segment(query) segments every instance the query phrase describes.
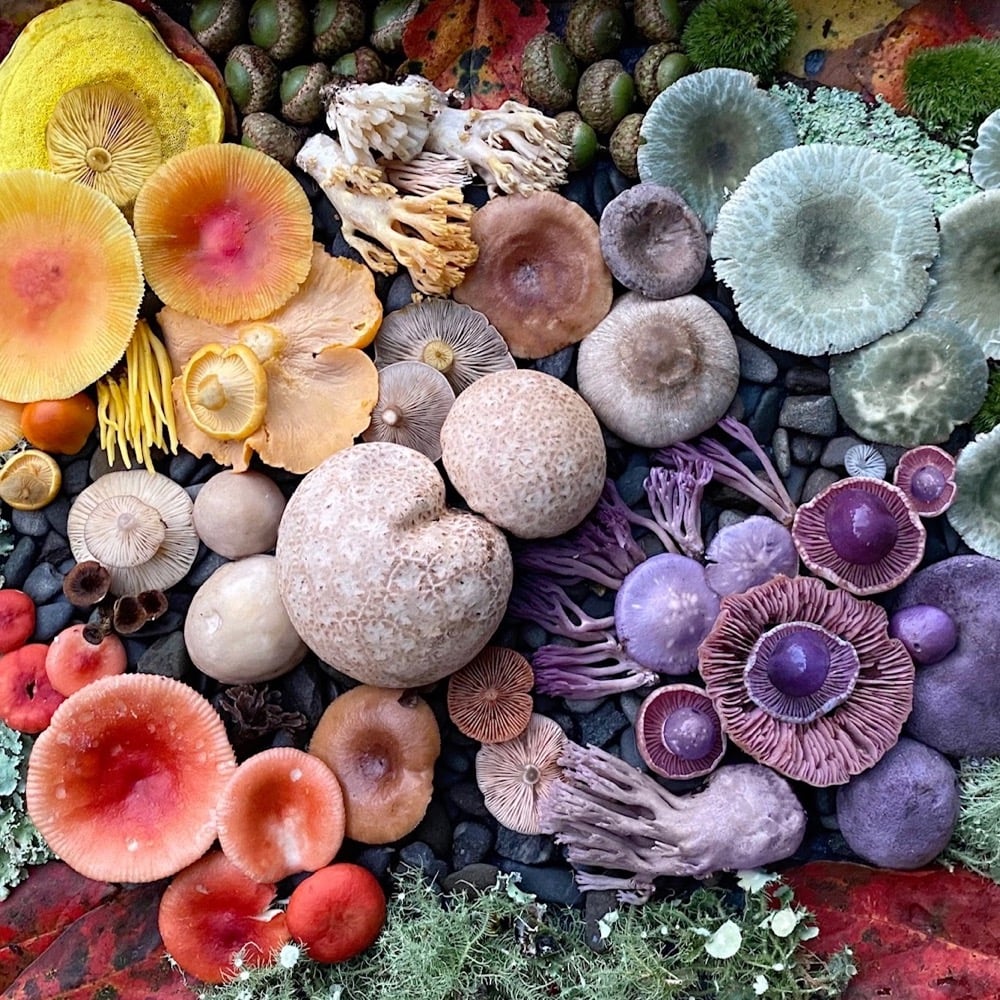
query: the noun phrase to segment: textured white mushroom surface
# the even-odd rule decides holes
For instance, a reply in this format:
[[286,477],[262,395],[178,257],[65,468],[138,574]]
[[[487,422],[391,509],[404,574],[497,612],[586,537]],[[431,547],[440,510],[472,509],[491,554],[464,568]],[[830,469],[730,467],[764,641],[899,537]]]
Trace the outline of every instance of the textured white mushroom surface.
[[1000,425],[986,434],[980,435],[964,447],[958,457],[955,474],[956,489],[955,500],[946,515],[950,523],[970,548],[983,555],[1000,560]]
[[375,441],[334,454],[306,476],[290,498],[279,528],[276,550],[280,596],[297,632],[322,661],[359,681],[377,686],[405,688],[431,683],[466,665],[487,643],[503,617],[512,583],[512,559],[504,534],[482,517],[445,506],[445,484],[431,461],[411,448]]
[[976,145],[971,157],[970,166],[972,177],[978,186],[985,189],[1000,188],[1000,109],[997,109],[984,120],[978,129]]

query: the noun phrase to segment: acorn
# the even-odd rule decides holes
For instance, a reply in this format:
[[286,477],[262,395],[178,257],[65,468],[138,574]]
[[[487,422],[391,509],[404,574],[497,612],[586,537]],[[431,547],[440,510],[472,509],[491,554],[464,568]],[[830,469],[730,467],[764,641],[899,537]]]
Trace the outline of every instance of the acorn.
[[555,118],[560,130],[560,138],[570,146],[571,152],[569,166],[570,171],[587,169],[594,161],[598,148],[597,136],[592,127],[584,121],[576,111],[569,110],[557,114]]
[[344,54],[364,41],[366,32],[365,9],[361,0],[319,0],[315,9],[312,25],[313,36],[312,50],[315,55],[324,60],[331,60]]
[[581,74],[577,90],[577,108],[584,121],[591,125],[598,134],[608,135],[631,109],[635,94],[634,80],[625,70],[621,62],[614,59],[605,59],[588,66]]
[[288,59],[304,48],[309,38],[309,19],[304,0],[255,0],[249,12],[249,30],[251,41],[266,51],[271,58],[279,62]]
[[275,101],[278,92],[279,74],[276,65],[263,49],[255,45],[243,44],[237,46],[230,51],[224,67],[224,78],[234,102],[244,115],[265,110]]
[[293,67],[282,74],[279,91],[281,106],[281,115],[288,123],[304,125],[311,123],[320,117],[325,109],[320,98],[320,88],[330,81],[331,72],[323,62]]
[[633,19],[636,27],[645,38],[652,42],[668,42],[677,40],[681,34],[682,18],[678,0],[635,0],[633,11]]
[[613,55],[620,49],[626,28],[625,12],[621,0],[576,0],[568,15],[565,33],[566,43],[571,53],[585,65]]
[[210,53],[217,56],[223,55],[239,42],[246,26],[246,12],[241,0],[199,0],[192,9],[190,20],[190,28],[196,40]]
[[637,151],[641,143],[640,130],[644,115],[640,113],[630,113],[623,118],[614,129],[609,142],[609,150],[613,163],[622,174],[631,179],[638,179],[639,175],[637,164]]
[[362,46],[351,52],[347,53],[334,62],[330,67],[333,75],[349,78],[361,83],[372,83],[384,81],[388,76],[387,68],[379,56],[371,47]]
[[393,56],[402,53],[404,33],[409,24],[420,10],[420,0],[380,0],[373,13],[370,41],[372,46],[383,55]]
[[244,116],[242,123],[242,144],[265,153],[287,168],[294,166],[295,157],[305,140],[304,132],[280,120],[272,114],[265,112],[256,112]]
[[573,103],[579,72],[575,59],[563,41],[557,36],[547,31],[535,35],[525,45],[522,56],[521,77],[521,87],[530,102],[548,114],[555,113],[569,108]]
[[693,68],[691,61],[678,44],[672,41],[650,45],[636,63],[634,71],[635,84],[641,101],[648,107],[659,93]]

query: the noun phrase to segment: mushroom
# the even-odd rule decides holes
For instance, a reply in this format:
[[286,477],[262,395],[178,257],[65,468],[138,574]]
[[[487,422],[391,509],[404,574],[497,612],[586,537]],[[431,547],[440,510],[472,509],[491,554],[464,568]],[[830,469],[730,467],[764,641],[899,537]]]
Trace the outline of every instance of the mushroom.
[[979,435],[966,445],[958,455],[955,472],[955,498],[947,513],[948,521],[969,547],[986,556],[1000,560],[1000,489],[996,480],[1000,466],[1000,425],[988,433]]
[[52,686],[45,671],[45,665],[49,647],[43,643],[26,643],[3,654],[0,675],[0,721],[14,730],[31,734],[40,733],[48,727],[57,708],[65,700],[63,695]]
[[955,480],[956,464],[955,458],[943,449],[930,445],[908,449],[900,457],[894,470],[893,483],[906,494],[910,504],[921,517],[935,517],[945,512],[953,503],[956,493],[956,484]]
[[259,151],[233,143],[203,145],[171,157],[149,177],[137,195],[134,208],[134,225],[146,278],[154,292],[167,306],[210,322],[223,323],[262,318],[283,306],[307,278],[313,255],[311,208],[304,192],[294,177],[274,160]]
[[721,209],[711,244],[716,276],[732,289],[740,320],[749,331],[773,347],[805,355],[846,352],[907,325],[924,304],[931,286],[928,269],[939,248],[931,197],[914,174],[891,155],[868,148],[830,143],[813,143],[779,151],[756,165]]
[[20,422],[23,404],[0,400],[0,452],[13,449],[22,437]]
[[612,304],[612,277],[601,255],[599,228],[583,208],[553,192],[494,199],[476,212],[471,221],[472,237],[479,248],[479,258],[453,293],[455,300],[481,311],[500,332],[515,358],[542,358],[583,339],[607,314]]
[[972,178],[979,187],[985,189],[1000,188],[1000,108],[985,118],[977,130],[976,143],[971,155],[970,168]]
[[328,766],[316,756],[292,747],[274,747],[252,756],[241,763],[231,777],[219,801],[217,816],[219,842],[225,857],[256,882],[275,882],[302,871],[314,871],[330,863],[341,847],[345,826],[344,798],[338,780]]
[[304,658],[308,649],[295,630],[279,598],[277,561],[273,555],[259,554],[220,565],[194,593],[184,624],[184,641],[191,660],[200,671],[222,683],[255,683],[273,679],[287,673]]
[[721,527],[711,541],[705,553],[706,560],[705,579],[709,586],[722,597],[735,593],[742,593],[779,575],[790,577],[797,575],[799,559],[791,533],[788,528],[771,518],[754,515],[741,521]]
[[885,478],[887,467],[885,458],[881,451],[873,444],[862,442],[848,448],[844,454],[844,467],[848,475],[853,477],[865,476],[877,479]]
[[86,624],[75,624],[62,629],[50,642],[45,659],[45,674],[52,688],[65,697],[71,695],[88,684],[103,677],[116,676],[125,673],[127,666],[127,654],[121,639],[113,633],[98,635],[93,642],[93,632]]
[[457,395],[478,378],[493,372],[516,368],[516,364],[501,335],[482,313],[451,299],[431,298],[416,302],[388,314],[383,320],[374,339],[375,363],[379,369],[400,361],[420,361],[440,371],[448,381]]
[[562,534],[580,523],[598,500],[605,481],[606,453],[598,419],[579,395],[555,377],[527,368],[494,373],[478,380],[458,396],[441,430],[442,460],[451,482],[471,508],[520,538],[550,537]]
[[243,440],[259,429],[267,409],[267,378],[264,370],[251,348],[241,343],[225,348],[217,344],[208,344],[194,353],[180,374],[179,395],[194,426],[212,438],[224,441]]
[[62,589],[65,597],[76,608],[88,608],[102,601],[111,588],[111,576],[109,571],[95,560],[85,560],[77,563],[63,577]]
[[280,524],[276,551],[280,597],[297,632],[322,660],[359,681],[386,687],[409,687],[433,682],[464,666],[485,646],[502,619],[512,583],[512,562],[506,539],[497,528],[473,514],[446,507],[444,483],[434,464],[414,450],[387,443],[364,443],[331,456],[303,479],[290,499]]
[[727,411],[739,385],[739,360],[736,344],[725,321],[711,306],[693,294],[660,301],[630,291],[618,299],[607,315],[580,344],[577,361],[578,390],[605,426],[628,442],[653,449],[691,438],[714,425]]
[[381,368],[378,373],[378,399],[371,413],[371,424],[361,435],[364,441],[386,441],[412,448],[434,461],[441,457],[440,430],[455,399],[454,391],[443,374],[435,368],[418,361],[402,361]]
[[99,192],[40,171],[0,169],[0,305],[5,319],[0,332],[0,353],[6,361],[0,370],[0,398],[16,403],[65,398],[78,393],[110,369],[123,353],[131,337],[144,288],[137,245],[129,225],[114,205]]
[[468,664],[448,678],[447,703],[449,717],[461,734],[484,743],[498,743],[513,739],[523,733],[531,719],[533,704],[530,692],[534,684],[534,675],[531,664],[516,650],[499,646],[488,646]]
[[753,166],[776,151],[797,144],[796,126],[786,109],[758,85],[754,75],[736,69],[716,68],[686,75],[666,88],[653,100],[642,121],[637,159],[640,180],[674,188],[701,220],[707,232],[712,233],[720,208],[730,193],[736,190]]
[[848,353],[835,356],[830,363],[830,387],[840,415],[854,432],[873,441],[909,447],[947,441],[955,427],[972,419],[981,407],[987,393],[988,367],[983,352],[971,335],[955,324],[919,316],[904,328]]
[[900,608],[890,616],[888,630],[891,637],[900,639],[916,665],[924,666],[940,662],[954,649],[958,641],[958,630],[954,619],[943,609],[928,604],[918,604]]
[[48,453],[33,448],[15,452],[0,467],[0,499],[15,510],[35,511],[44,508],[54,501],[59,494],[62,483],[62,473],[57,461]]
[[23,591],[9,587],[1,587],[0,592],[0,655],[8,653],[24,645],[34,632],[36,623],[36,608],[33,599]]
[[629,289],[653,299],[668,299],[690,292],[702,277],[708,255],[708,242],[703,224],[679,194],[671,188],[653,183],[640,183],[618,194],[604,209],[599,222],[601,252],[614,277]]
[[703,776],[711,772],[720,762],[726,750],[726,739],[719,716],[704,690],[689,684],[672,684],[655,689],[640,704],[634,724],[636,745],[640,755],[650,769],[661,776],[672,779],[685,779]]
[[342,693],[326,708],[313,733],[308,750],[332,769],[343,791],[346,837],[365,844],[389,844],[411,832],[421,822],[431,798],[434,766],[441,749],[440,734],[434,714],[427,703],[411,691],[375,687],[363,684]]
[[566,734],[556,721],[534,712],[525,730],[518,736],[510,740],[483,745],[476,755],[476,778],[487,809],[503,826],[518,833],[532,835],[542,832],[539,820],[539,804],[559,782],[562,772],[558,762],[567,744]]
[[879,605],[858,599],[813,577],[778,577],[742,593],[724,597],[718,618],[699,648],[699,670],[730,740],[758,761],[791,778],[820,787],[839,784],[873,765],[895,743],[912,704],[914,666],[901,641],[889,637],[887,615]]
[[134,594],[153,589],[167,590],[180,581],[190,569],[197,553],[198,541],[192,522],[192,502],[183,488],[163,474],[134,470],[107,473],[81,492],[70,509],[67,524],[67,538],[74,556],[80,562],[93,560],[108,570],[111,577],[110,591],[115,594]]
[[192,513],[195,530],[207,547],[227,559],[236,559],[272,551],[275,547],[280,519],[285,507],[286,501],[280,489],[268,475],[254,471],[238,473],[223,469],[204,482],[194,501]]
[[93,681],[64,701],[33,747],[25,783],[28,814],[55,853],[70,866],[90,879],[113,882],[148,882],[174,874],[206,853],[216,836],[216,805],[236,763],[223,723],[209,703],[189,686],[167,677],[143,674],[125,674]]
[[799,507],[792,525],[792,536],[802,561],[813,573],[859,596],[886,591],[898,585],[916,569],[924,554],[926,532],[918,514],[909,504],[905,492],[888,483],[868,477],[848,477],[832,484],[807,503]]

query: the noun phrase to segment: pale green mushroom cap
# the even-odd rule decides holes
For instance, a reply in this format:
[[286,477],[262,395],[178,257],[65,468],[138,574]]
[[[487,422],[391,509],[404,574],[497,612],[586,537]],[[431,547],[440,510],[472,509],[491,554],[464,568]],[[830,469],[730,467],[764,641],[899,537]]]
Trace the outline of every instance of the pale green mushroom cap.
[[976,145],[971,157],[970,168],[973,179],[980,188],[987,189],[1000,188],[1000,109],[997,109],[982,122],[978,130]]
[[983,555],[1000,560],[1000,425],[988,433],[977,437],[964,448],[958,456],[955,473],[956,493],[954,502],[946,514],[951,525],[970,548]]

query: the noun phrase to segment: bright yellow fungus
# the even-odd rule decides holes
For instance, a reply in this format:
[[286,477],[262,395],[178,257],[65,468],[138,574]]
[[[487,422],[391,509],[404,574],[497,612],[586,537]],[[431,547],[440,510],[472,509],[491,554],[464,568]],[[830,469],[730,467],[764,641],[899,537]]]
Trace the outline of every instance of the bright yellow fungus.
[[15,454],[0,469],[0,498],[14,509],[29,511],[41,509],[53,501],[59,493],[62,479],[60,468],[52,456],[39,450],[29,449]]
[[215,342],[198,350],[183,369],[180,381],[180,391],[189,416],[197,428],[216,440],[243,440],[259,428],[266,412],[268,383],[264,370],[251,349],[241,344],[224,348]]

